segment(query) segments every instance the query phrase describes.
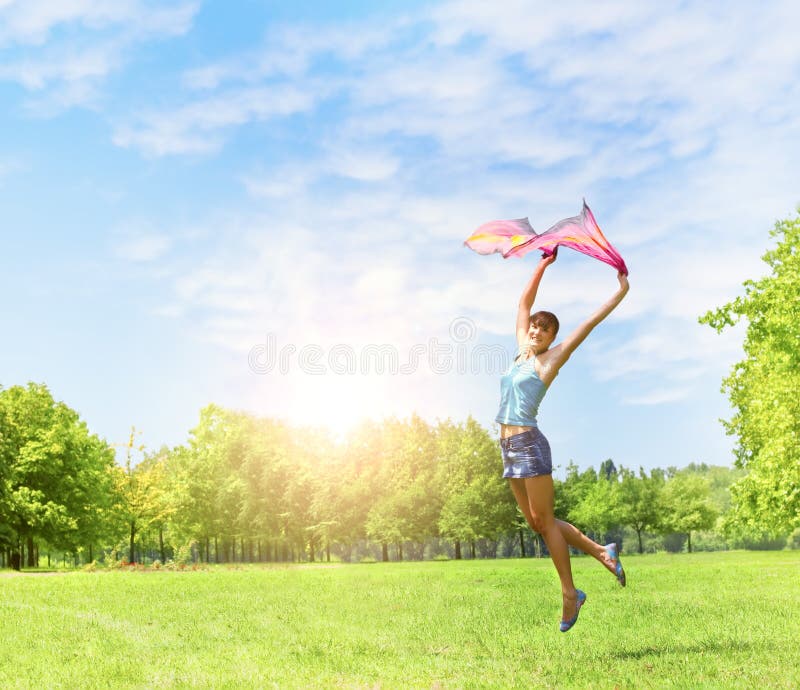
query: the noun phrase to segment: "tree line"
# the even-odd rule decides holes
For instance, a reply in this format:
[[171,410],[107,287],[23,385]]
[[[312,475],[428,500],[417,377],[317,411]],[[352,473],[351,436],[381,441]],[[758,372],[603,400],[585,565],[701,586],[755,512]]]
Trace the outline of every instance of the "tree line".
[[[54,555],[68,554],[74,562],[155,560],[252,561],[339,559],[447,557],[542,554],[543,544],[528,531],[500,474],[499,450],[490,433],[473,420],[429,424],[418,417],[363,423],[339,443],[318,429],[297,427],[209,404],[184,445],[147,452],[137,446],[135,430],[126,445],[125,463],[116,463],[114,448],[91,432],[73,409],[55,400],[44,384],[0,388],[0,566],[35,566]],[[724,427],[737,438],[734,469],[702,465],[646,471],[615,467],[611,459],[582,472],[571,462],[562,481],[555,481],[557,512],[600,541],[609,536],[634,542],[636,550],[763,546],[800,545],[800,216],[777,222],[771,234],[777,245],[762,256],[771,273],[757,281],[746,281],[744,295],[699,319],[719,331],[746,319],[745,359],[737,363],[722,385],[735,411]]]
[[[364,423],[338,442],[319,429],[305,428],[211,405],[204,408],[185,445],[149,452],[137,445],[135,429],[125,447],[125,463],[116,463],[114,448],[90,432],[74,410],[54,399],[44,384],[0,389],[0,547],[5,565],[35,567],[50,557],[69,555],[69,562],[254,562],[335,559],[343,560],[542,555],[545,546],[527,528],[500,473],[501,463],[497,441],[471,417],[459,423],[448,420],[431,424],[416,416]],[[581,470],[571,462],[562,481],[556,480],[557,512],[597,539],[630,537],[628,549],[693,548],[692,534],[718,528],[715,538],[705,537],[704,548],[725,548],[733,543],[723,533],[729,485],[738,475],[730,468],[700,466],[633,471],[606,460],[596,469]]]

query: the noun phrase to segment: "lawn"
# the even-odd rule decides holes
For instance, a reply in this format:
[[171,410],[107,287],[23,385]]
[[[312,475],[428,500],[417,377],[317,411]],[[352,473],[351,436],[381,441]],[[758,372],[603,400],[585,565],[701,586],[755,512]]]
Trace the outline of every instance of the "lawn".
[[546,559],[265,567],[179,572],[113,572],[0,575],[0,688],[91,687],[469,688],[594,687],[598,688],[799,687],[800,677],[800,552],[732,552],[623,557],[630,585],[623,590],[609,573],[588,557],[572,559],[577,583],[589,596],[575,629],[559,633],[560,597],[555,571]]

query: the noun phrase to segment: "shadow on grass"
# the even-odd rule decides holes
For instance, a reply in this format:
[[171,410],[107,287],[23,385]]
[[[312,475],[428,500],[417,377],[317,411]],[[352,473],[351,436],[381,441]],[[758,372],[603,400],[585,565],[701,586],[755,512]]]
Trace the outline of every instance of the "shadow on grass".
[[761,643],[757,645],[745,641],[710,641],[705,643],[689,644],[679,644],[675,645],[667,643],[649,646],[634,650],[623,650],[611,652],[610,656],[620,659],[640,659],[652,656],[660,656],[678,654],[709,653],[715,653],[737,651],[751,651],[756,645],[761,651],[770,648]]

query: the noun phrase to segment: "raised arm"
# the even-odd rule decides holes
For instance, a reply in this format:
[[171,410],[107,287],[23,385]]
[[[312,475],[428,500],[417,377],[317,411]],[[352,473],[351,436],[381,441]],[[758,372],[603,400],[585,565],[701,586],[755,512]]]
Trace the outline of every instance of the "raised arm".
[[531,310],[534,303],[540,282],[546,268],[556,260],[557,254],[557,247],[553,254],[541,258],[534,271],[532,276],[522,292],[519,302],[516,324],[516,333],[518,345],[521,348],[527,344]]
[[547,367],[553,369],[553,377],[580,344],[584,341],[591,331],[617,307],[629,290],[629,283],[626,275],[618,272],[619,288],[609,300],[603,304],[600,308],[581,324],[561,343],[552,350],[552,355]]

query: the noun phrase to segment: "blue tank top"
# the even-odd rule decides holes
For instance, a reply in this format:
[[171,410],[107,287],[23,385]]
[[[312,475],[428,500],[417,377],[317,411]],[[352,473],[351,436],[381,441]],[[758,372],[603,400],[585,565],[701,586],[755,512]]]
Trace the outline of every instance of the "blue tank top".
[[501,379],[501,397],[500,408],[494,421],[507,425],[537,427],[537,415],[539,406],[546,392],[547,388],[536,372],[533,357],[524,361],[522,352]]

